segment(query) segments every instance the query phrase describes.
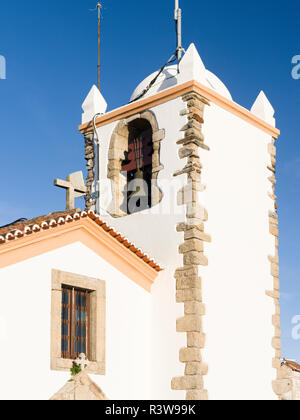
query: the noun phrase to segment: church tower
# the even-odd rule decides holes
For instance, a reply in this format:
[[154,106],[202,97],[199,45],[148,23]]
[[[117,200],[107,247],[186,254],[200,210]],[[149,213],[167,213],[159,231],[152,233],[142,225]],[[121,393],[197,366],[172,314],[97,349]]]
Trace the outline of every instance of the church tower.
[[148,367],[150,399],[273,399],[285,393],[286,382],[281,373],[278,244],[278,222],[275,189],[276,140],[280,133],[275,126],[274,110],[262,91],[249,111],[237,104],[222,81],[205,67],[193,43],[183,57],[178,66],[168,66],[161,74],[155,73],[146,78],[135,90],[128,105],[106,113],[107,104],[98,89],[94,86],[83,105],[83,119],[80,129],[85,139],[87,167],[88,171],[86,205],[110,225],[128,236],[141,248],[155,258],[164,269],[159,275],[151,290],[151,352],[145,363]]

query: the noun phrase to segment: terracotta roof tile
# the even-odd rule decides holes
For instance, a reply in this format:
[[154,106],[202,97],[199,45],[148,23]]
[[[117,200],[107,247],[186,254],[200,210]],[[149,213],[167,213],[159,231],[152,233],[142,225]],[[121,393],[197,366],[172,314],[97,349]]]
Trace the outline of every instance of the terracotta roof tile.
[[26,235],[36,234],[43,230],[52,229],[60,225],[67,223],[75,222],[83,218],[88,217],[97,224],[99,228],[103,230],[108,234],[141,259],[151,267],[158,272],[163,270],[162,268],[152,260],[133,244],[128,241],[127,239],[103,222],[100,217],[91,211],[88,212],[84,211],[78,210],[58,212],[28,220],[23,220],[4,227],[0,228],[0,246],[11,241],[20,239]]
[[284,359],[283,365],[284,365],[292,369],[293,371],[300,372],[300,365],[298,363]]

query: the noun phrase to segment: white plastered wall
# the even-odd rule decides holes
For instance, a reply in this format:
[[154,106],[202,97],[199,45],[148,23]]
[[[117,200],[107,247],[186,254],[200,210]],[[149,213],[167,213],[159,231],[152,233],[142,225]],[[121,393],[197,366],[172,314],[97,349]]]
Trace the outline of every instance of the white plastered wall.
[[[268,180],[270,173],[267,169],[270,159],[267,146],[271,141],[271,136],[234,115],[213,104],[205,108],[204,125],[205,143],[210,147],[210,151],[200,151],[203,167],[202,182],[207,185],[206,191],[200,194],[201,204],[208,210],[209,220],[204,230],[212,236],[212,244],[205,244],[205,253],[209,260],[209,266],[202,269],[204,302],[207,308],[204,324],[207,337],[204,359],[209,365],[209,373],[205,379],[205,385],[211,399],[275,399],[271,384],[276,372],[272,367],[273,350],[271,344],[273,334],[272,317],[274,310],[273,300],[265,295],[265,290],[272,290],[273,286],[268,255],[274,255],[274,238],[269,233],[268,211],[273,209],[273,201],[267,196],[272,187]],[[159,173],[158,183],[163,189],[164,196],[161,206],[165,209],[171,206],[171,212],[165,211],[153,215],[153,210],[114,220],[103,211],[109,202],[110,188],[103,190],[101,196],[101,214],[110,224],[118,229],[166,268],[153,288],[152,313],[153,341],[152,351],[153,393],[154,398],[184,398],[184,392],[170,391],[170,378],[183,375],[184,366],[178,362],[178,350],[186,345],[185,334],[176,334],[176,318],[183,316],[183,306],[175,303],[175,281],[173,277],[175,269],[182,265],[182,259],[178,254],[178,246],[183,240],[183,235],[176,232],[176,223],[184,221],[184,207],[178,207],[176,201],[177,192],[182,184],[186,182],[185,176],[174,179],[173,174],[184,166],[184,161],[179,160],[176,141],[182,137],[181,129],[186,122],[186,117],[180,116],[180,112],[186,105],[178,98],[152,109],[157,119],[160,129],[165,129],[166,135],[161,144],[161,162],[165,169]],[[98,129],[101,142],[101,160],[100,164],[102,184],[107,182],[107,157],[110,139],[117,122]]]
[[274,255],[275,247],[274,237],[270,236],[268,214],[270,210],[274,210],[274,203],[268,195],[272,190],[268,178],[272,174],[266,167],[271,163],[267,145],[272,141],[271,136],[212,103],[211,108],[206,108],[204,130],[205,142],[210,148],[209,153],[201,153],[201,161],[203,165],[203,183],[207,185],[207,190],[201,195],[202,203],[208,210],[209,220],[205,228],[212,238],[212,242],[207,248],[206,254],[209,260],[209,266],[203,270],[203,298],[207,308],[207,315],[203,318],[207,339],[204,356],[209,366],[209,373],[205,381],[211,399],[272,399],[276,397],[272,390],[272,382],[276,373],[272,366],[274,354],[271,343],[274,332],[272,321],[274,310],[273,300],[265,294],[266,290],[272,290],[273,286],[268,255]]
[[93,380],[100,386],[109,399],[149,399],[151,387],[151,366],[149,362],[151,355],[151,315],[150,311],[151,295],[80,243],[74,244],[12,266],[0,271],[1,302],[0,307],[0,332],[1,386],[0,399],[47,400],[61,388],[70,378],[70,373],[50,371],[50,323],[51,301],[51,270],[56,269],[99,279],[106,281],[107,307],[106,318],[106,362],[107,372],[105,376],[92,376]]
[[151,394],[153,399],[185,399],[185,393],[171,390],[171,377],[184,375],[184,367],[179,361],[179,354],[178,349],[186,346],[186,334],[176,334],[176,321],[183,313],[183,306],[175,303],[176,283],[173,276],[176,268],[182,266],[182,258],[178,253],[178,247],[183,241],[183,235],[176,233],[176,225],[184,220],[186,210],[181,206],[177,206],[177,192],[185,183],[184,177],[174,179],[173,174],[182,168],[183,164],[178,157],[178,146],[176,142],[182,135],[180,131],[187,121],[186,117],[180,117],[179,113],[185,107],[180,97],[167,103],[157,106],[151,110],[155,115],[160,129],[165,129],[165,137],[161,143],[161,162],[164,167],[158,174],[158,186],[163,190],[163,198],[161,203],[149,211],[148,210],[122,218],[111,218],[105,211],[111,199],[111,189],[107,182],[107,159],[111,136],[118,122],[112,123],[97,130],[101,144],[100,160],[101,184],[101,205],[97,210],[107,222],[125,235],[165,269],[159,276],[152,289],[152,332],[151,359],[152,387]]

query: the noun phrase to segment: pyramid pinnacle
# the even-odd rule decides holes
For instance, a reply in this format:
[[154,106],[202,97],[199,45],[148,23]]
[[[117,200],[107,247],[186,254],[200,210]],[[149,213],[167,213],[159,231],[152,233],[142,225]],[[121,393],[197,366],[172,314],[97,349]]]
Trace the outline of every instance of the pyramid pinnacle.
[[275,121],[274,117],[275,111],[273,107],[267,97],[263,91],[261,91],[255,101],[251,109],[251,112],[271,125],[275,127]]
[[205,79],[205,74],[206,70],[203,62],[193,42],[189,47],[182,59],[179,66],[180,73],[178,77],[178,83],[184,83],[191,80],[195,80],[202,83]]
[[82,108],[84,112],[82,115],[82,124],[84,124],[91,121],[96,114],[103,114],[106,112],[107,108],[107,103],[98,88],[97,88],[94,84],[82,105]]

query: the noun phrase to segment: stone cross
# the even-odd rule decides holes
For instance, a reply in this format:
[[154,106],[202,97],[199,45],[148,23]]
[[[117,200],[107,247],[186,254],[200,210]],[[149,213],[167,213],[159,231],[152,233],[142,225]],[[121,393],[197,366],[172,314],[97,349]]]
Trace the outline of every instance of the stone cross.
[[81,367],[81,371],[84,371],[88,366],[89,362],[84,353],[81,353],[77,359],[76,359],[75,363],[79,366]]
[[67,211],[75,209],[75,198],[84,196],[87,192],[87,188],[85,185],[84,179],[82,171],[78,171],[80,172],[73,173],[67,176],[66,180],[55,179],[54,185],[61,188],[66,189],[66,209]]

